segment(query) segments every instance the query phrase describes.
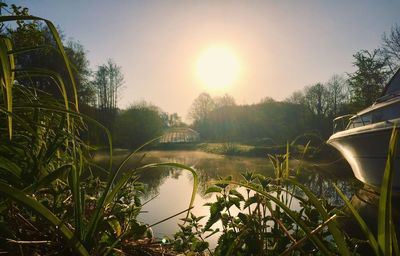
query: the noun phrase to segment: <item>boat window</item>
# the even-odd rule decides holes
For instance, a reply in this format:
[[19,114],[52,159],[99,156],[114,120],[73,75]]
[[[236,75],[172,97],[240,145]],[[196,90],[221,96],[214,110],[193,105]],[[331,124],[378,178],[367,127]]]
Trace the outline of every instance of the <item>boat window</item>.
[[394,119],[400,117],[400,102],[396,102],[396,103],[389,105],[383,108],[377,110],[373,112],[373,117],[372,119],[373,123]]
[[361,117],[363,125],[367,125],[372,123],[372,115],[369,113],[365,115],[362,115]]
[[358,127],[363,126],[363,123],[360,117],[358,117],[353,119],[352,119],[349,124],[348,126],[348,130],[350,128],[354,128]]
[[350,117],[351,118],[355,115],[351,114],[347,114],[347,115],[340,116],[334,119],[333,122],[333,133],[334,133],[345,130],[347,127],[350,121]]
[[370,124],[381,122],[383,121],[395,119],[400,117],[400,101],[397,101],[392,104],[377,108],[363,115],[352,118],[349,124],[348,123],[347,129],[354,128]]
[[347,128],[347,129],[352,128],[354,128],[370,124],[372,123],[371,116],[369,113],[367,115],[359,116],[355,118],[352,119],[349,124]]

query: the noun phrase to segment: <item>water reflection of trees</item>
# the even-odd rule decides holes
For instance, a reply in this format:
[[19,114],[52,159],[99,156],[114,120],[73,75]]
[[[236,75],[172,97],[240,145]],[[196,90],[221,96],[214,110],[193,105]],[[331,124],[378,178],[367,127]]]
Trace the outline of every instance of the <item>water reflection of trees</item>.
[[301,174],[297,178],[300,182],[308,187],[314,194],[320,198],[324,198],[332,205],[338,206],[342,206],[344,203],[338,195],[331,183],[335,183],[348,198],[351,198],[361,187],[361,183],[355,179],[350,168],[347,163],[343,161],[340,161],[330,165],[314,164],[306,163]]
[[338,195],[336,191],[332,185],[334,182],[348,198],[351,198],[360,187],[360,185],[357,181],[351,180],[344,180],[337,178],[324,176],[323,174],[317,173],[308,172],[308,175],[301,175],[297,177],[299,181],[310,189],[317,197],[326,199],[329,204],[337,206],[342,206],[344,203]]
[[[148,163],[174,162],[184,164],[192,167],[196,169],[198,173],[198,193],[204,198],[210,197],[210,195],[205,195],[205,191],[209,186],[211,181],[221,177],[225,177],[231,175],[235,179],[240,179],[240,172],[251,171],[268,176],[272,176],[274,171],[268,159],[264,158],[228,157],[218,156],[201,152],[185,152],[181,151],[169,152],[156,151],[139,154],[128,161],[122,171],[129,171]],[[354,179],[339,177],[330,174],[331,172],[322,171],[315,168],[311,165],[304,165],[297,178],[298,181],[310,188],[318,197],[327,199],[330,204],[339,206],[343,204],[336,192],[331,183],[335,182],[348,197],[350,198],[360,186]],[[144,201],[157,195],[161,186],[169,179],[178,179],[183,175],[187,174],[187,178],[192,182],[193,177],[188,173],[179,169],[171,167],[159,167],[141,171],[139,174],[139,180],[145,184],[146,189],[146,193],[143,197]],[[117,154],[114,158],[114,168],[120,163],[127,154],[127,152]],[[292,163],[294,167],[300,163]],[[98,157],[97,162],[101,159],[103,159]]]

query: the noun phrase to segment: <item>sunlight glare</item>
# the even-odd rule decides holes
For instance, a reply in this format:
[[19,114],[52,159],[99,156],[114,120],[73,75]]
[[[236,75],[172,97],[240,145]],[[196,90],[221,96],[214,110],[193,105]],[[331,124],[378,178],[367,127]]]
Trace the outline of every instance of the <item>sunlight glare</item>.
[[236,81],[239,77],[240,67],[239,62],[237,58],[232,50],[226,47],[222,46],[215,46],[206,49],[202,52],[197,61],[196,71],[198,79],[206,86],[210,88],[224,88],[230,85]]

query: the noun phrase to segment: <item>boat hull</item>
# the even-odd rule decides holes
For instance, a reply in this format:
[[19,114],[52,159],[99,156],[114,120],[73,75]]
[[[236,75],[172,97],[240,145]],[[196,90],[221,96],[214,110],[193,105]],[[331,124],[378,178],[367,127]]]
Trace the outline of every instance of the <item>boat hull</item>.
[[[379,188],[381,184],[386,164],[388,152],[389,142],[394,125],[399,123],[399,119],[394,122],[383,122],[352,129],[336,133],[328,140],[328,143],[337,149],[349,163],[357,179],[364,183],[374,187]],[[400,161],[399,154],[395,155],[394,168],[393,190],[400,193]]]

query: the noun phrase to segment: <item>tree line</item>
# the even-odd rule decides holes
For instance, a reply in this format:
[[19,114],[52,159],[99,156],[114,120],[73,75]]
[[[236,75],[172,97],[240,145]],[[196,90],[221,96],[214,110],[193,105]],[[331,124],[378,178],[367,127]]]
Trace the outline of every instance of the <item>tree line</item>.
[[292,139],[299,135],[310,132],[315,133],[323,138],[327,138],[332,132],[332,119],[343,114],[355,113],[372,104],[380,97],[383,89],[387,82],[400,67],[400,25],[394,25],[388,33],[383,33],[381,47],[371,50],[360,50],[353,55],[353,64],[355,71],[341,75],[335,74],[325,82],[318,82],[294,93],[280,103],[268,97],[256,104],[248,105],[236,105],[234,99],[228,95],[221,97],[229,100],[226,104],[217,102],[225,102],[218,99],[214,99],[206,93],[200,94],[194,101],[189,112],[189,118],[193,121],[192,127],[200,132],[203,139],[208,140],[221,140],[246,141],[251,139],[261,141],[269,138],[281,142]]
[[[333,75],[327,82],[319,82],[295,92],[283,101],[279,102],[267,97],[258,103],[247,105],[237,105],[234,98],[227,94],[220,97],[213,97],[206,93],[200,94],[194,101],[189,111],[189,117],[192,121],[191,127],[200,132],[203,140],[246,141],[272,141],[281,142],[292,139],[301,134],[312,132],[325,138],[330,135],[333,117],[348,113],[354,113],[372,104],[379,96],[387,80],[400,67],[400,26],[394,25],[388,33],[383,33],[381,47],[371,50],[361,50],[354,54],[353,64],[356,71],[342,75]],[[116,145],[122,147],[135,147],[159,135],[168,128],[185,125],[177,113],[169,114],[154,105],[144,102],[133,104],[124,110],[118,109],[118,103],[125,83],[122,68],[111,59],[91,70],[85,48],[78,42],[67,40],[62,36],[66,52],[72,64],[77,87],[79,104],[83,113],[97,120],[110,130]],[[37,73],[31,73],[18,80],[20,84],[46,92],[56,97],[62,97],[55,81],[43,75],[47,69],[55,70],[64,80],[68,81],[68,74],[59,55],[50,47],[44,47],[39,50],[29,51],[30,46],[55,45],[48,28],[37,21],[18,21],[16,26],[1,25],[0,33],[10,38],[17,48],[27,49],[16,59],[19,73],[34,66]],[[89,124],[88,129],[80,135],[94,144],[104,145],[107,141],[103,131],[97,125]],[[29,15],[29,9],[11,5],[12,15],[22,16]],[[67,85],[67,94],[72,95],[72,88]]]

